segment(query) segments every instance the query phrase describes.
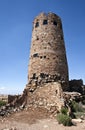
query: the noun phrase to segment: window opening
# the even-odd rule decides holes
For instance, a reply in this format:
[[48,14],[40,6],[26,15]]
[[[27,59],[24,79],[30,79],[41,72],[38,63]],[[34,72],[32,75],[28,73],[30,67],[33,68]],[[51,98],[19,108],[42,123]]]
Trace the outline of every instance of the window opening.
[[39,26],[39,22],[36,22],[35,27],[38,27]]
[[38,57],[38,53],[34,53],[36,54],[33,54],[33,57]]
[[57,22],[55,21],[52,23],[57,26]]
[[45,20],[43,21],[43,25],[45,25],[49,23],[47,22],[49,21]]

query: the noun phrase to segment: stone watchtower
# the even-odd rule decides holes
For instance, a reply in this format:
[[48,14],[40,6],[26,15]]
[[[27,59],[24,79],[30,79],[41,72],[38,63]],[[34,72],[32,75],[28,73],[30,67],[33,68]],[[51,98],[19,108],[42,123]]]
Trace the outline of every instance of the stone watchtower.
[[63,31],[62,27],[62,23],[60,17],[53,13],[47,13],[49,14],[41,13],[35,18],[33,24],[32,39],[31,43],[30,58],[29,64],[28,77],[28,84],[32,84],[32,82],[36,82],[37,87],[38,86],[44,83],[54,82],[59,81],[64,81],[65,83],[63,90],[64,89],[66,90],[68,86],[68,68],[66,54],[65,46],[64,41]]

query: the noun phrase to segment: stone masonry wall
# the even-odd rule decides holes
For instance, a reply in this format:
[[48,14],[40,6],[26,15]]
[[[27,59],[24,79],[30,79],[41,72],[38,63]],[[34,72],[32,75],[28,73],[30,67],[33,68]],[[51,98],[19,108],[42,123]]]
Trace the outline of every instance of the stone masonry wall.
[[42,86],[43,87],[39,87],[32,93],[33,92],[29,92],[28,88],[25,89],[28,89],[24,91],[28,92],[27,95],[27,106],[30,107],[32,106],[37,107],[44,107],[51,111],[51,110],[56,111],[60,111],[61,107],[65,106],[64,105],[63,93],[61,84],[57,82],[50,82],[52,83],[47,83]]
[[68,68],[66,56],[66,52],[64,42],[64,38],[63,34],[62,25],[60,17],[52,13],[48,13],[48,14],[41,13],[40,15],[35,18],[33,24],[32,39],[31,43],[30,58],[29,64],[28,77],[28,81],[29,83],[31,78],[32,79],[34,77],[38,77],[40,75],[44,75],[42,74],[49,75],[60,75],[64,81],[66,81],[68,85]]

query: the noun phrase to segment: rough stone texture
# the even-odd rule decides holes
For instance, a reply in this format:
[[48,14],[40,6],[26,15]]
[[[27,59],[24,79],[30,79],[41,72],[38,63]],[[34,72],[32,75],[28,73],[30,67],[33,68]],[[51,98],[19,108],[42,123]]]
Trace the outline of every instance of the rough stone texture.
[[19,95],[8,95],[8,103],[14,102],[16,100],[21,96]]
[[66,99],[68,101],[72,100],[70,101],[80,99],[81,102],[82,96],[80,93],[76,92],[64,92],[63,94],[64,99]]
[[33,107],[34,108],[44,108],[55,116],[56,116],[56,115],[61,109],[65,104],[65,101],[63,97],[63,92],[62,88],[61,83],[57,82],[49,82],[51,83],[46,83],[42,85],[44,86],[36,86],[38,87],[34,90],[36,91],[31,91],[30,93],[30,87],[26,87],[24,90],[22,95],[14,96],[13,95],[14,100],[12,101],[13,100],[8,100],[10,101],[9,104],[5,105],[7,106],[2,106],[0,109],[0,116],[5,117],[3,116],[7,116],[15,112],[17,112],[21,111],[25,109],[28,109]]
[[[60,17],[53,13],[50,13],[46,14],[42,13],[40,15],[35,18],[33,24],[32,39],[31,43],[30,58],[28,74],[28,85],[31,80],[36,78],[36,79],[41,75],[42,78],[45,75],[46,78],[49,79],[49,75],[54,75],[52,76],[57,75],[55,76],[60,75],[62,80],[66,82],[65,91],[68,87],[68,67],[67,63],[66,52],[64,43],[64,39],[62,25]],[[44,80],[43,81],[44,83]]]
[[83,80],[81,79],[77,80],[76,79],[69,81],[69,88],[70,92],[78,92],[84,95],[85,95],[85,85],[83,84]]
[[37,107],[44,107],[51,111],[60,111],[61,107],[64,106],[64,102],[62,88],[60,83],[56,82],[50,82],[52,83],[47,83],[42,86],[43,87],[39,87],[32,93],[33,92],[29,92],[28,88],[26,88],[27,90],[25,91],[28,91],[27,100],[28,107],[32,106]]

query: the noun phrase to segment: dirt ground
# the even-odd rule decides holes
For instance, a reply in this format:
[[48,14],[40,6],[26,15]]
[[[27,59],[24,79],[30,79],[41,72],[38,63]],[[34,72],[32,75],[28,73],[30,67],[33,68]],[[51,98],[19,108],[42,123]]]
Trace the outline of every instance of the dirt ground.
[[[76,126],[66,127],[62,125],[58,124],[57,120],[55,119],[57,118],[53,118],[50,113],[48,113],[46,109],[36,108],[38,109],[34,108],[36,109],[33,108],[28,109],[30,110],[26,110],[19,112],[13,114],[8,117],[2,118],[0,118],[0,130],[7,129],[7,130],[11,128],[13,128],[13,130],[63,130],[61,129],[66,130],[85,130],[85,119],[82,123],[78,123]],[[17,129],[14,129],[15,128]]]

